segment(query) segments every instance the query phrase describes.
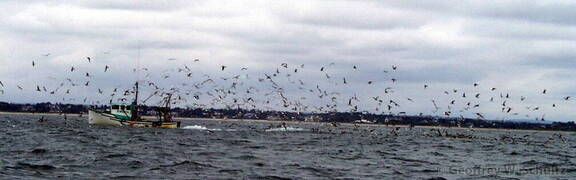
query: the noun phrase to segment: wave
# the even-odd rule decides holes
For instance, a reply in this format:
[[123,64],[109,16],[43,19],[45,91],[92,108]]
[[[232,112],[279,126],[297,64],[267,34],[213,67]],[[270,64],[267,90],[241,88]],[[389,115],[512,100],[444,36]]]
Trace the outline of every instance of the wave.
[[274,128],[264,130],[269,132],[272,131],[306,131],[306,129],[295,127],[289,127],[283,128],[285,127],[281,127],[279,128]]
[[221,131],[221,129],[210,129],[206,127],[198,125],[193,125],[191,126],[186,126],[181,128],[184,129],[199,130],[208,131]]

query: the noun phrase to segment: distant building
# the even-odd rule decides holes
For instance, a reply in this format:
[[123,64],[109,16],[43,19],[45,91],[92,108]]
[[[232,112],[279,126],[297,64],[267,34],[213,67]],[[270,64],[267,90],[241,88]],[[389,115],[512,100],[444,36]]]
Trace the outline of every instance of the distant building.
[[34,108],[30,105],[24,105],[26,106],[22,106],[21,111],[28,112],[33,112],[34,110]]
[[309,115],[305,117],[304,120],[304,121],[313,122],[320,122],[324,120],[322,116],[316,115]]
[[269,120],[281,120],[283,119],[279,116],[273,115],[268,116],[266,119]]

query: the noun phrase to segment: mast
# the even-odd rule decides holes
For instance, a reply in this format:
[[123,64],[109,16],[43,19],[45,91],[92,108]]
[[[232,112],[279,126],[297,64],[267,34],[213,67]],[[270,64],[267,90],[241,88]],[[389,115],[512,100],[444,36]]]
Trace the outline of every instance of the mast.
[[132,112],[132,120],[140,121],[141,120],[138,114],[138,103],[139,85],[140,66],[140,55],[141,57],[140,48],[140,41],[139,43],[138,50],[137,63],[137,67],[136,71],[137,75],[135,86],[135,98],[133,103],[134,109]]
[[134,108],[132,112],[132,118],[131,116],[132,120],[134,120],[139,121],[140,119],[139,115],[138,114],[138,93],[139,85],[137,81],[135,84],[135,98],[133,103],[132,104]]

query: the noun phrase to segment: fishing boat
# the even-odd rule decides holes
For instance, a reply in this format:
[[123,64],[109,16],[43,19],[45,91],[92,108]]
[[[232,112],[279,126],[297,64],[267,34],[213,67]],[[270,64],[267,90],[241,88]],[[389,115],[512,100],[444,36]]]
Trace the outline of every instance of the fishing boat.
[[138,110],[138,82],[136,82],[135,87],[135,98],[133,104],[111,104],[108,108],[101,110],[94,108],[90,108],[88,111],[88,118],[89,124],[107,126],[125,126],[140,127],[149,128],[147,127],[156,128],[179,128],[182,122],[173,120],[170,111],[170,104],[171,94],[168,94],[164,99],[164,105],[156,109],[158,113],[157,119],[153,120],[144,119],[139,115]]

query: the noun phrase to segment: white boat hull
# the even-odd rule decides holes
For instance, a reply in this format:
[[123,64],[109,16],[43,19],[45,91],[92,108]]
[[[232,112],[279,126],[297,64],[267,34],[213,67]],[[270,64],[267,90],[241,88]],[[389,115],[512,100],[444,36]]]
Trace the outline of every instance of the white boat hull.
[[88,115],[89,115],[88,121],[89,119],[89,124],[107,126],[122,126],[122,123],[118,120],[112,116],[107,114],[99,113],[95,111],[91,110],[87,110],[89,111]]

